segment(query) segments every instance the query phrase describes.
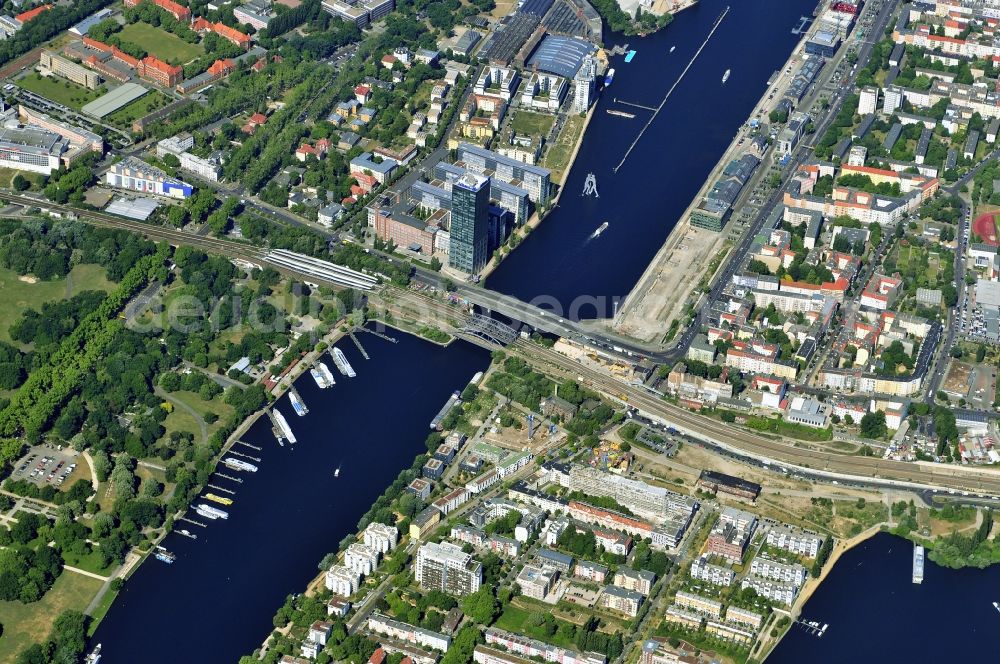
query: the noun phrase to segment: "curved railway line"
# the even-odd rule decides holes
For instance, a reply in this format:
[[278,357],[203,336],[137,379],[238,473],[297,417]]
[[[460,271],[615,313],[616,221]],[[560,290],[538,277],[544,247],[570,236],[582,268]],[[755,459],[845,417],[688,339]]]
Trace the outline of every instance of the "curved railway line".
[[[582,377],[596,388],[652,417],[687,431],[697,437],[708,438],[722,446],[765,460],[814,472],[925,487],[948,489],[1000,496],[1000,474],[978,469],[903,462],[804,449],[782,440],[775,440],[736,428],[676,406],[632,385],[627,384],[535,343],[518,340],[509,348],[535,364],[547,364]],[[193,235],[179,231],[125,219],[99,212],[55,204],[1,191],[0,199],[28,207],[35,207],[72,215],[101,226],[123,229],[177,245],[185,244],[230,257],[240,258],[261,265],[268,265],[299,278],[316,280],[339,286],[346,284],[269,261],[264,250],[233,241]],[[463,320],[465,312],[431,298],[386,284],[385,290],[426,308],[425,312]],[[469,341],[485,343],[477,338]]]

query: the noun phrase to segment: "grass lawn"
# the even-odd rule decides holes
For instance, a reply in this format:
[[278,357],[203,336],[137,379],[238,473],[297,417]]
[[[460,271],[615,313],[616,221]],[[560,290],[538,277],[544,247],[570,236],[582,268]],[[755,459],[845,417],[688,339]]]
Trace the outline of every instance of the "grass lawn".
[[82,106],[99,97],[106,92],[106,89],[91,90],[68,80],[54,76],[44,77],[36,72],[18,81],[19,86],[46,98],[74,109],[79,110]]
[[204,49],[198,44],[191,44],[172,34],[142,22],[127,25],[119,34],[122,40],[135,44],[157,58],[171,64],[178,65],[186,63],[199,57],[204,54]]
[[98,551],[92,551],[81,558],[67,552],[63,554],[67,565],[107,577],[115,567],[114,563],[107,568],[102,565],[102,557]]
[[168,103],[168,98],[162,93],[158,91],[153,91],[147,94],[110,115],[106,119],[109,123],[121,126],[130,126],[133,121],[143,117]]
[[0,662],[13,662],[18,652],[35,642],[43,641],[49,634],[53,620],[65,610],[72,609],[83,611],[101,587],[102,581],[71,572],[64,571],[57,579],[52,587],[40,601],[25,605],[18,601],[0,602],[0,614],[3,625],[3,633],[0,637]]
[[34,173],[12,169],[0,168],[0,187],[13,187],[13,178],[19,174],[32,184],[31,190],[40,190],[43,186],[47,178],[43,175],[39,173]]
[[[545,634],[541,628],[529,624],[529,618],[536,612],[522,608],[511,603],[506,608],[494,626],[511,632],[524,634],[540,639],[557,646],[572,648],[576,647],[574,642],[564,636],[558,631],[551,635]],[[540,607],[538,613],[551,613],[551,606],[544,609]],[[565,622],[556,618],[557,625]],[[522,598],[518,601],[526,601]]]
[[42,303],[69,297],[85,290],[102,290],[108,293],[114,284],[107,280],[105,268],[94,264],[82,264],[74,267],[66,278],[50,281],[40,281],[33,284],[23,280],[12,270],[0,268],[0,340],[10,341],[9,328],[20,316],[23,311],[29,308],[40,308]]
[[516,134],[524,134],[546,136],[550,130],[555,120],[554,116],[524,111],[518,111],[513,117],[511,121],[511,127]]
[[88,630],[88,636],[93,636],[97,628],[111,606],[118,593],[113,591],[109,588],[95,608],[91,616],[92,621]]
[[[207,431],[207,435],[211,436],[233,413],[233,408],[222,401],[221,396],[207,402],[201,399],[197,393],[186,391],[178,391],[170,394],[171,398],[186,404],[200,415],[211,411],[220,417],[214,424],[205,424]],[[163,424],[168,435],[174,431],[186,431],[194,434],[196,440],[200,440],[200,424],[190,413],[183,409],[175,406],[173,411],[168,415]]]
[[567,119],[557,139],[548,149],[544,157],[542,165],[552,171],[551,180],[556,183],[561,183],[579,136],[583,129],[585,118],[575,115],[571,115]]

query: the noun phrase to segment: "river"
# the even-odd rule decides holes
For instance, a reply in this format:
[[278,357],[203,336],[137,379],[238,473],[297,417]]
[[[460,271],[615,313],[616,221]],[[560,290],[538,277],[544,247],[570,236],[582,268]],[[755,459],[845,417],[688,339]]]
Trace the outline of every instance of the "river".
[[[771,74],[782,67],[801,36],[790,33],[802,16],[811,16],[817,0],[704,0],[677,15],[670,27],[643,39],[604,32],[608,47],[625,43],[638,52],[630,64],[624,63],[624,56],[615,56],[610,64],[617,70],[612,85],[603,92],[556,209],[487,278],[487,287],[529,302],[539,296],[553,297],[569,312],[571,301],[580,296],[600,297],[601,305],[581,308],[575,318],[601,318],[613,315],[613,298],[625,296],[634,286],[761,97]],[[652,107],[658,106],[694,54],[727,4],[731,10],[619,172],[612,172],[650,115],[648,111],[615,104],[613,98]],[[581,196],[588,172],[596,176],[599,198]],[[605,113],[610,107],[636,113],[632,120]],[[590,236],[605,221],[610,225],[597,239]],[[732,73],[725,85],[720,81],[727,68]]]
[[[255,649],[273,628],[272,617],[289,593],[301,592],[317,573],[317,564],[326,553],[337,549],[341,538],[355,531],[357,521],[394,478],[423,451],[429,423],[454,390],[463,388],[477,371],[487,368],[489,353],[460,340],[446,349],[392,330],[397,345],[366,334],[357,335],[372,359],[365,361],[348,338],[338,343],[359,375],[352,380],[340,375],[325,355],[338,384],[321,391],[307,373],[295,383],[311,413],[296,418],[286,396],[277,403],[299,441],[293,446],[278,447],[267,418],[260,418],[242,439],[263,449],[259,452],[238,444],[234,450],[261,458],[258,473],[225,473],[243,478],[242,484],[214,477],[211,483],[236,490],[228,521],[211,521],[193,516],[208,525],[204,529],[182,521],[175,526],[197,532],[197,541],[172,533],[163,544],[178,556],[171,566],[149,558],[125,585],[90,643],[103,643],[102,664],[174,664],[178,662],[234,662]],[[339,478],[332,477],[335,467],[343,464]]]
[[820,639],[795,625],[767,660],[767,664],[840,664],[844,662],[910,662],[916,664],[939,662],[996,662],[996,638],[1000,615],[991,603],[1000,599],[1000,568],[951,570],[927,561],[923,584],[916,585],[911,582],[912,545],[909,541],[881,532],[843,555],[820,587],[803,607],[801,619],[830,624],[826,634]]

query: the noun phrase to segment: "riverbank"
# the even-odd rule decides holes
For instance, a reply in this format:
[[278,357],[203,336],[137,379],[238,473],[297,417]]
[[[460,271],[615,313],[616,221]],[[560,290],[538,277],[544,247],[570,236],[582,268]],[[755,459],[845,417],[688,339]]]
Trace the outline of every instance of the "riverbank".
[[[560,186],[554,197],[550,200],[545,215],[541,216],[537,209],[523,225],[515,229],[514,232],[521,232],[523,236],[527,236],[546,218],[558,207],[559,200],[565,190],[565,183],[579,153],[592,118],[597,108],[598,104],[596,100],[584,117],[582,126],[575,140],[574,146],[566,163],[559,173],[560,177],[558,182]],[[517,247],[513,247],[497,261],[496,255],[491,256],[487,264],[480,273],[481,280],[485,280]],[[558,146],[559,138],[556,143],[548,147],[550,151]],[[563,132],[567,131],[568,127],[564,125]]]
[[[835,543],[828,559],[821,572],[819,577],[808,577],[791,609],[788,613],[793,622],[801,616],[802,609],[831,573],[842,556],[854,548],[869,540],[881,531],[881,524],[870,528],[855,536],[845,540],[840,539]],[[790,625],[787,629],[780,631],[776,638],[772,638],[762,632],[761,651],[766,653],[762,662],[773,653],[791,629]]]
[[728,242],[748,231],[737,226],[739,213],[753,190],[763,181],[776,155],[773,150],[766,155],[734,205],[727,225],[719,232],[696,228],[691,223],[691,215],[711,189],[731,161],[748,152],[752,135],[749,122],[755,118],[766,119],[766,113],[781,97],[792,78],[789,71],[803,54],[805,45],[817,28],[812,26],[795,45],[779,70],[779,77],[766,87],[747,117],[747,121],[740,127],[695,196],[676,223],[665,241],[638,281],[627,295],[608,326],[616,332],[644,341],[662,341],[664,332],[697,306],[700,296],[696,297],[697,291],[706,287],[725,262],[735,245],[726,246]]

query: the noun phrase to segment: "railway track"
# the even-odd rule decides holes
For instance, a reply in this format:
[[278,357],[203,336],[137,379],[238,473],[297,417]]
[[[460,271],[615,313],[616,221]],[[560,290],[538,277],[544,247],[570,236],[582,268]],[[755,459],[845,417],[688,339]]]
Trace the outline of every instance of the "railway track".
[[556,352],[533,343],[520,340],[513,344],[514,349],[534,364],[546,363],[582,377],[600,390],[645,413],[666,421],[739,451],[781,464],[796,466],[811,470],[857,477],[917,484],[1000,496],[1000,474],[977,470],[936,465],[911,463],[804,449],[780,440],[774,440],[735,428],[707,417],[696,414],[662,400],[636,387],[624,384],[596,370],[582,365]]

